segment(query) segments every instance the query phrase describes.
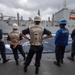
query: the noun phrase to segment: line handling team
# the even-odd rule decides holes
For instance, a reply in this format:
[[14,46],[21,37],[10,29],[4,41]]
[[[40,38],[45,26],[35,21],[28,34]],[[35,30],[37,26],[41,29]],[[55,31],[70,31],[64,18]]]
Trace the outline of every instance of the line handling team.
[[[25,62],[24,63],[24,72],[27,72],[28,66],[29,66],[34,55],[35,54],[36,54],[35,59],[35,74],[38,74],[39,72],[40,63],[42,55],[43,49],[44,48],[42,42],[44,39],[52,38],[52,32],[48,30],[42,26],[41,25],[41,19],[39,15],[38,15],[34,17],[34,25],[27,28],[21,31],[23,32],[21,32],[18,30],[19,28],[17,24],[15,22],[13,25],[12,31],[9,33],[8,34],[7,40],[10,45],[11,48],[14,56],[15,62],[16,60],[16,65],[19,65],[18,58],[19,58],[18,54],[18,50],[19,51],[21,55],[22,55]],[[59,67],[61,66],[62,63],[63,65],[63,60],[66,46],[68,45],[69,31],[65,26],[66,26],[67,22],[67,20],[63,18],[64,19],[61,19],[59,23],[59,28],[60,26],[59,30],[57,30],[55,37],[55,43],[54,41],[55,45],[55,53],[56,61],[54,61],[54,64]],[[10,60],[6,58],[6,54],[5,51],[6,51],[4,42],[2,29],[0,29],[0,50],[3,61],[3,64],[9,61]],[[72,41],[71,56],[66,57],[70,60],[74,61],[75,49],[75,29],[74,29],[71,34]],[[23,37],[29,41],[30,43],[30,47],[29,51],[26,58],[25,53],[23,50],[22,45],[22,37]],[[30,38],[26,35],[29,34],[30,36]],[[44,36],[45,35],[47,36]]]

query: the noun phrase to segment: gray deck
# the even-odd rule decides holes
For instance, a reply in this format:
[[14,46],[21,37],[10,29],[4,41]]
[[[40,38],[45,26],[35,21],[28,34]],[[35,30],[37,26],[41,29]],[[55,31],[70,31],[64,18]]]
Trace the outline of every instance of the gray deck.
[[[59,67],[55,65],[54,65],[53,61],[55,60],[55,54],[53,53],[47,53],[49,54],[44,54],[42,55],[41,64],[40,70],[38,75],[75,75],[75,61],[73,62],[68,60],[67,57],[68,55],[69,57],[70,53],[65,53],[64,62],[65,63],[60,66],[62,67]],[[26,74],[23,70],[23,64],[24,60],[23,62],[22,57],[23,56],[19,55],[19,63],[18,67],[15,63],[14,59],[12,55],[7,55],[7,59],[8,58],[12,59],[7,63],[6,64],[2,64],[2,59],[0,62],[0,75],[35,75],[35,71],[34,60],[35,56],[34,56],[32,61],[29,67],[28,66],[28,71]]]

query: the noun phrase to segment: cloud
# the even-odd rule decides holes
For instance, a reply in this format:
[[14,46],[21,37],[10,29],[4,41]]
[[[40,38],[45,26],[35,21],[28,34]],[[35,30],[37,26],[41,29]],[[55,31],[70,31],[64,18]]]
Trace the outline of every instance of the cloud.
[[[42,19],[48,19],[49,15],[51,18],[52,14],[53,14],[59,10],[63,8],[63,4],[64,0],[50,0],[52,1],[48,0],[14,0],[16,1],[12,0],[0,0],[0,12],[4,14],[5,15],[13,16],[11,15],[16,16],[17,12],[19,12],[21,17],[22,16],[25,18],[23,19],[28,19],[29,17],[33,17],[32,18],[36,15],[38,10],[42,11],[41,12],[41,15]],[[69,9],[75,9],[74,6],[75,8],[75,0],[66,0],[66,4]]]

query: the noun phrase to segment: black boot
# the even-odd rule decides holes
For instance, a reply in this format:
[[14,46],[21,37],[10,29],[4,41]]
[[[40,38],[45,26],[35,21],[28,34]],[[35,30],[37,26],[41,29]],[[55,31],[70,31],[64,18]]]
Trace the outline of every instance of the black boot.
[[63,58],[61,61],[61,64],[63,64]]
[[69,60],[74,61],[74,57],[67,57]]
[[4,64],[10,60],[8,59],[3,59],[3,64]]
[[60,67],[60,63],[59,63],[56,61],[54,61],[54,64]]
[[35,74],[38,74],[39,70],[39,68],[37,66],[35,69]]
[[24,66],[24,72],[27,72],[27,66]]
[[16,65],[19,65],[18,60],[16,61]]

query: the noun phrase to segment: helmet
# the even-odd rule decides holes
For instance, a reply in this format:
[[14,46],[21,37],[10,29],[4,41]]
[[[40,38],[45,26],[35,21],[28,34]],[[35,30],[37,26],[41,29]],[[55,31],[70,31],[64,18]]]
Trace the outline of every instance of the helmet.
[[65,19],[61,19],[59,23],[62,24],[67,24],[67,20]]
[[13,25],[13,29],[18,29],[19,28],[17,24],[15,22]]
[[39,15],[38,15],[34,17],[34,21],[41,21],[41,19]]

